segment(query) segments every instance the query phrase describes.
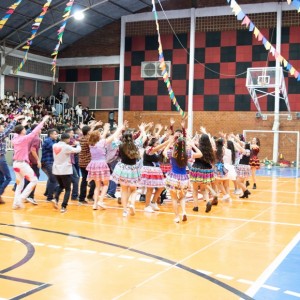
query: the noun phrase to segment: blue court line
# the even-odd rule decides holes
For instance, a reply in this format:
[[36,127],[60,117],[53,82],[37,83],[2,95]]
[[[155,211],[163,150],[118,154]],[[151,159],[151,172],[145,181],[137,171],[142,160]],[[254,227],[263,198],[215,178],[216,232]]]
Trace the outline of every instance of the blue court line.
[[277,300],[295,300],[300,299],[300,274],[299,270],[300,264],[300,232],[294,238],[260,277],[253,286],[245,293],[253,297],[257,300],[264,300],[268,299]]

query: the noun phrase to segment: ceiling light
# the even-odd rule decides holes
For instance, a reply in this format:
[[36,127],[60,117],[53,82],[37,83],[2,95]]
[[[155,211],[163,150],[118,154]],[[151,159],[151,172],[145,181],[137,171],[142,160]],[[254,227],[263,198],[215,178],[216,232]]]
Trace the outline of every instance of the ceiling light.
[[84,19],[84,15],[82,11],[76,11],[73,16],[74,16],[75,21],[76,20],[80,20]]

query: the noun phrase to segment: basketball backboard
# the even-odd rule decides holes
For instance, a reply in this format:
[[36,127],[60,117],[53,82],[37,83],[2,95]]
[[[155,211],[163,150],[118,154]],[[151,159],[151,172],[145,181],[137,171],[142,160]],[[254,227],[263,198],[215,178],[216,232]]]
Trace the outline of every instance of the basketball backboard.
[[283,70],[282,68],[270,67],[261,67],[257,68],[247,68],[246,86],[253,101],[259,113],[261,113],[259,102],[259,98],[269,95],[275,96],[276,88],[278,88],[280,93],[279,98],[284,99],[288,110],[290,114],[290,110],[284,77]]

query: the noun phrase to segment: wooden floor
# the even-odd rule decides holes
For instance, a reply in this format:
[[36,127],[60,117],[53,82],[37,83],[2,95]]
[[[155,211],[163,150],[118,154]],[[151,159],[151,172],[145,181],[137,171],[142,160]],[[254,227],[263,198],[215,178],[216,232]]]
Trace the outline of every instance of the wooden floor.
[[[265,176],[258,178],[258,190],[252,190],[249,199],[240,199],[232,194],[232,203],[221,203],[208,214],[204,213],[205,203],[200,201],[200,209],[198,213],[192,211],[193,203],[188,201],[188,222],[175,224],[170,201],[161,206],[160,213],[143,213],[143,203],[137,203],[137,214],[133,217],[122,218],[122,210],[115,200],[106,200],[109,209],[93,211],[92,206],[84,207],[72,201],[66,213],[62,214],[45,201],[44,193],[45,183],[39,183],[37,193],[38,206],[27,203],[25,209],[12,211],[12,191],[9,185],[3,198],[7,203],[0,206],[0,299],[103,299],[225,299],[254,299],[254,295],[264,282],[262,276],[298,234],[300,230],[300,195],[298,178],[274,178]],[[274,295],[283,291],[279,285],[279,291],[273,291]]]

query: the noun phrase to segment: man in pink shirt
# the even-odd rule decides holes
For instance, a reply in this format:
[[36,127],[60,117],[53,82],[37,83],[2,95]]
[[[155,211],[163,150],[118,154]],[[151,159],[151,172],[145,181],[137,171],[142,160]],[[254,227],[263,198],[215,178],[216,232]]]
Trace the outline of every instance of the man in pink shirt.
[[[41,129],[46,121],[47,121],[50,115],[46,115],[36,128],[30,133],[26,136],[26,129],[21,125],[17,125],[15,128],[15,132],[16,134],[12,141],[14,149],[13,163],[13,167],[16,177],[16,182],[17,186],[15,191],[15,195],[13,205],[13,209],[23,208],[23,202],[28,196],[37,184],[38,180],[34,172],[29,164],[29,145],[35,136],[39,134]],[[26,179],[30,182],[23,191],[24,183],[24,179]]]

